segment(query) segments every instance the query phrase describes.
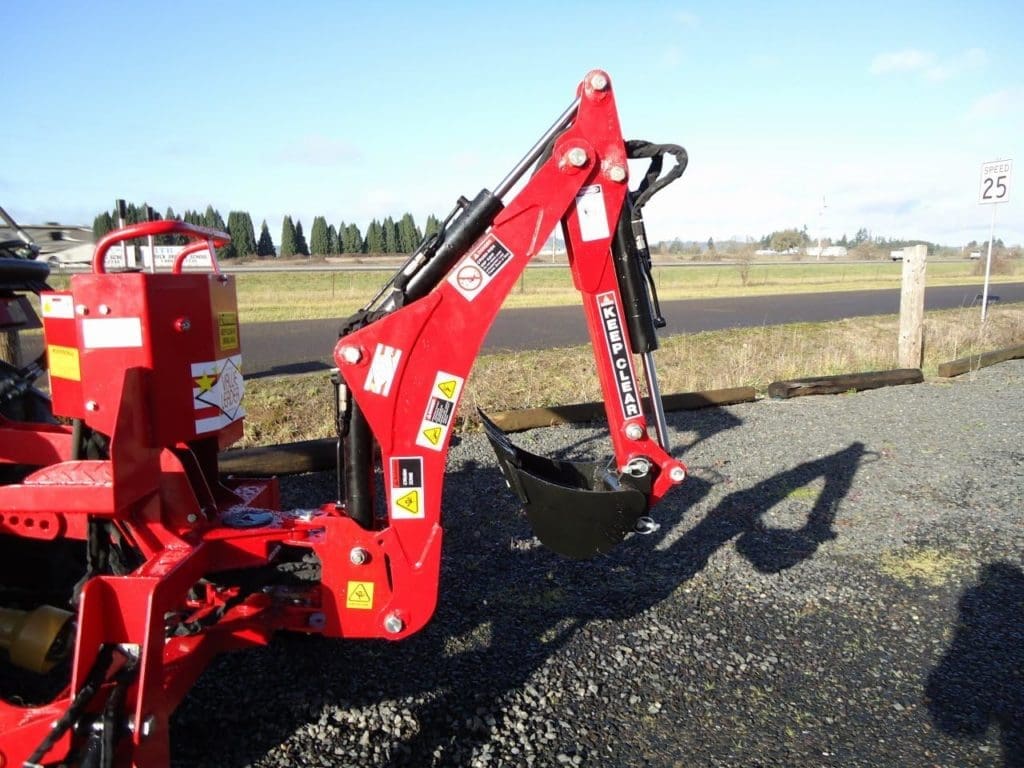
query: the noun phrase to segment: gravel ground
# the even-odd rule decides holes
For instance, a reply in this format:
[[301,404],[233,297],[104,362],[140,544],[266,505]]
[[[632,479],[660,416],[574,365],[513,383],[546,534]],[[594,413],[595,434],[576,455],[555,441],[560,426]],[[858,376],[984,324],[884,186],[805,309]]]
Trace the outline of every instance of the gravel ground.
[[[565,561],[538,546],[508,493],[483,435],[463,436],[452,449],[446,495],[446,545],[439,610],[427,630],[401,643],[336,641],[304,636],[280,636],[270,647],[221,658],[209,670],[174,717],[172,739],[176,764],[220,766],[1024,766],[1024,361],[1014,361],[955,380],[831,397],[812,397],[669,415],[672,437],[692,476],[654,512],[663,527],[654,535],[631,537],[606,558],[585,563]],[[533,452],[579,458],[608,451],[599,429],[555,428],[515,436],[516,442]],[[331,477],[312,475],[286,481],[287,504],[304,507],[331,496]]]

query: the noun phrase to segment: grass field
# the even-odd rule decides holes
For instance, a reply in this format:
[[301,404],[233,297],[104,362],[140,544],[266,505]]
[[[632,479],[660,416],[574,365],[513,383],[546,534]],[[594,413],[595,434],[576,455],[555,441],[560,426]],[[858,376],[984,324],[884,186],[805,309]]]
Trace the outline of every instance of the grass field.
[[[829,291],[899,288],[902,267],[899,263],[880,262],[876,263],[789,263],[766,266],[750,265],[745,284],[739,266],[664,266],[655,268],[654,275],[661,300]],[[392,274],[388,272],[300,272],[242,273],[237,276],[241,320],[247,322],[318,318],[345,317],[363,305]],[[503,305],[507,307],[548,306],[575,303],[578,299],[568,270],[532,268],[527,270]],[[976,281],[975,262],[938,262],[927,265],[928,286],[948,285]],[[1019,279],[1019,274],[995,275],[993,281]]]
[[[826,323],[804,324],[709,332],[667,337],[655,356],[663,394],[752,385],[762,393],[773,380],[896,368],[897,316],[879,316]],[[470,422],[477,406],[490,411],[574,403],[601,399],[590,346],[482,356],[475,366],[460,407],[463,427]],[[245,447],[331,436],[333,395],[326,373],[247,381]],[[1024,343],[1024,305],[994,307],[983,327],[977,310],[957,309],[926,313],[924,372],[934,376],[938,363],[985,351]]]

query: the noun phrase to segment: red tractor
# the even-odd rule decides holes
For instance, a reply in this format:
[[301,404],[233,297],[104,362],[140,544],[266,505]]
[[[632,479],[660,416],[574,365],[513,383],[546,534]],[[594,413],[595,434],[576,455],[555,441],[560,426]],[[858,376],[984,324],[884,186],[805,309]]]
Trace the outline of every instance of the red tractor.
[[[215,254],[228,235],[174,221],[155,221],[116,229],[97,245],[91,273],[75,275],[66,291],[47,290],[45,265],[25,259],[0,259],[0,297],[38,292],[47,359],[23,370],[4,364],[0,379],[0,766],[160,766],[169,761],[168,718],[216,653],[268,643],[275,631],[400,640],[424,627],[435,610],[443,535],[440,506],[447,450],[470,369],[502,301],[560,223],[575,284],[580,291],[607,411],[615,459],[595,465],[548,460],[519,449],[481,413],[509,487],[520,498],[542,543],[573,558],[587,558],[607,551],[632,532],[654,528],[648,510],[686,477],[685,465],[671,456],[652,354],[660,321],[640,209],[653,194],[684,171],[687,156],[679,146],[623,141],[609,77],[595,70],[584,78],[572,103],[497,187],[463,200],[368,305],[346,321],[334,353],[338,372],[339,498],[314,509],[281,510],[276,479],[233,479],[218,472],[218,454],[242,435],[244,377],[235,280],[218,269]],[[191,239],[170,272],[107,269],[106,253],[118,243],[166,233]],[[185,256],[209,250],[213,272],[183,271]],[[630,158],[650,161],[636,190],[628,189]],[[31,385],[45,364],[49,373],[49,400]],[[667,155],[676,161],[663,175]]]

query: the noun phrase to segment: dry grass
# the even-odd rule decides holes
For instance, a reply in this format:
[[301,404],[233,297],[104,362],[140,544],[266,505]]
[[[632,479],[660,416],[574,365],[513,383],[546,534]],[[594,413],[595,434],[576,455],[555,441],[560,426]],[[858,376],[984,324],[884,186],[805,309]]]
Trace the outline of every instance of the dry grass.
[[[665,394],[743,386],[764,390],[773,380],[896,368],[897,316],[881,316],[826,323],[790,325],[700,333],[666,338],[656,356],[661,389]],[[474,413],[476,406],[492,411],[599,400],[601,396],[589,346],[481,356],[471,376],[461,410],[465,417]],[[244,445],[270,444],[331,435],[333,394],[326,373],[307,376],[247,381],[248,417]],[[988,320],[982,328],[977,308],[926,313],[924,372],[933,376],[939,363],[965,356],[1024,343],[1024,304],[990,308]]]

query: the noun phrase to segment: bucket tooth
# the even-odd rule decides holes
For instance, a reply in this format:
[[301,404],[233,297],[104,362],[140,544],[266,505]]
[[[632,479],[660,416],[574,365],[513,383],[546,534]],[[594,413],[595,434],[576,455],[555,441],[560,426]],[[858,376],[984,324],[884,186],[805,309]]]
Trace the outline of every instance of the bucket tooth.
[[637,522],[648,512],[648,499],[640,489],[620,484],[617,476],[609,471],[605,463],[561,461],[535,455],[513,444],[504,432],[481,411],[480,416],[503,473],[511,489],[522,503],[535,534],[544,545],[558,553],[574,559],[587,559],[609,551],[630,533],[636,530]]

